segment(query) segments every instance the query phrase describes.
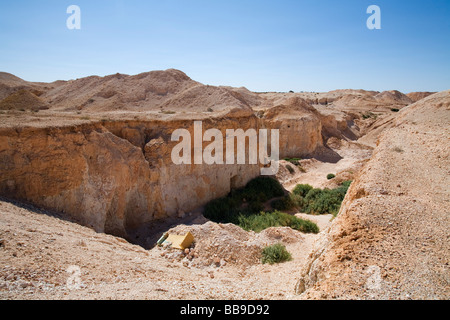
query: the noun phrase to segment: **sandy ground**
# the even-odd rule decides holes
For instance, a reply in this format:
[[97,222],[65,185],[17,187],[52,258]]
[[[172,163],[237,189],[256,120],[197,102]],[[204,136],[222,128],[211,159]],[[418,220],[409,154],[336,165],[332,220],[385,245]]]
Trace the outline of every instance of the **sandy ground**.
[[[277,265],[259,264],[248,266],[227,265],[218,267],[214,266],[194,268],[184,266],[181,261],[172,261],[160,255],[165,250],[157,247],[150,250],[145,250],[138,246],[130,244],[119,238],[104,234],[99,234],[90,229],[41,212],[17,206],[11,203],[2,201],[0,205],[0,232],[2,243],[0,250],[0,299],[227,299],[294,299],[298,297],[294,293],[295,282],[292,277],[305,262],[314,242],[318,235],[303,234],[300,241],[286,245],[293,256],[292,261]],[[328,226],[331,216],[307,216],[311,220],[316,221],[322,230]]]

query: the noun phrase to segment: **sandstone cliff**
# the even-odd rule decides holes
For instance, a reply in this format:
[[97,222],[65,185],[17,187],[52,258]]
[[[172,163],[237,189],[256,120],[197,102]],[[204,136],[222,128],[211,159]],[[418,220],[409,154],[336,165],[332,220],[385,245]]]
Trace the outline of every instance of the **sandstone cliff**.
[[[36,205],[64,213],[72,219],[99,231],[127,237],[129,232],[147,222],[177,215],[180,210],[188,212],[212,199],[226,195],[234,187],[242,187],[251,179],[260,174],[259,165],[176,165],[172,163],[170,152],[175,143],[170,141],[171,132],[177,128],[185,127],[192,131],[192,122],[166,122],[162,123],[150,122],[119,122],[109,123],[93,122],[82,125],[58,127],[30,128],[4,128],[0,130],[0,155],[1,159],[0,174],[0,194],[14,199],[27,201]],[[257,127],[256,119],[233,119],[211,121],[205,130],[209,127],[228,129]]]

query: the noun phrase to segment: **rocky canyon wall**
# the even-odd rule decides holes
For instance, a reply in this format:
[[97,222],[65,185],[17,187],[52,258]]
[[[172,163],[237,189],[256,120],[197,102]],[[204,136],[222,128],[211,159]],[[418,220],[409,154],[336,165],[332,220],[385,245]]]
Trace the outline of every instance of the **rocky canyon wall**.
[[[178,142],[171,141],[172,132],[176,129],[185,128],[194,137],[193,120],[151,121],[118,120],[114,121],[89,121],[84,124],[68,125],[53,127],[7,127],[0,129],[0,194],[5,197],[28,202],[37,206],[60,212],[76,222],[93,228],[97,231],[127,237],[130,231],[145,223],[177,215],[181,211],[188,212],[214,199],[228,194],[232,188],[239,188],[260,174],[260,165],[248,164],[248,140],[246,150],[246,164],[220,165],[174,164],[171,159],[171,151]],[[322,144],[320,125],[307,119],[291,120],[288,124],[280,122],[268,122],[253,115],[203,119],[203,132],[211,128],[219,129],[226,138],[226,129],[275,128],[280,129],[281,155],[303,156]],[[211,143],[203,142],[203,148]],[[291,127],[286,132],[286,125]]]

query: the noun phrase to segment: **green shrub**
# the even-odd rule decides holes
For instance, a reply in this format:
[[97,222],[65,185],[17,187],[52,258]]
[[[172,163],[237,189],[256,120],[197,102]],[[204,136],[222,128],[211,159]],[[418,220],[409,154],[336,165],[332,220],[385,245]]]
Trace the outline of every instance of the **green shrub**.
[[311,221],[302,219],[279,211],[275,211],[271,212],[261,212],[258,214],[253,214],[249,215],[239,214],[237,226],[238,225],[245,230],[259,232],[270,227],[290,227],[293,229],[306,233],[318,233],[319,229],[317,225]]
[[245,211],[251,214],[252,213],[257,213],[263,211],[265,207],[263,203],[255,201],[254,202],[250,202],[247,207]]
[[213,200],[206,204],[203,213],[205,217],[215,222],[222,223],[231,223],[238,224],[238,218],[240,214],[247,215],[258,213],[264,210],[264,202],[276,197],[284,196],[284,189],[278,181],[270,177],[259,177],[249,182],[244,188],[234,190],[226,197]]
[[336,177],[335,175],[330,173],[330,174],[327,175],[327,179],[330,180]]
[[289,195],[293,204],[294,204],[294,207],[301,208],[305,207],[304,206],[304,198],[297,194],[293,193]]
[[209,219],[216,222],[220,222],[224,223],[231,222],[237,213],[237,208],[239,203],[234,199],[230,197],[225,197],[210,201],[204,208],[204,216]]
[[289,195],[275,200],[274,199],[271,203],[271,207],[276,210],[289,210],[295,207],[296,205],[290,196]]
[[324,189],[318,196],[314,198],[314,200],[309,202],[307,209],[310,213],[323,214],[329,213],[335,215],[338,213],[341,204],[343,199],[340,195],[340,193],[334,191],[329,189]]
[[299,158],[285,158],[284,160],[291,163],[292,164],[297,166],[301,166],[301,162],[300,164],[301,159]]
[[242,197],[249,201],[259,201],[264,202],[269,200],[275,197],[279,197],[284,195],[284,190],[280,183],[275,179],[271,177],[257,177],[249,182],[241,192]]
[[313,187],[307,184],[299,184],[292,190],[293,194],[298,195],[302,197],[305,197],[309,191],[313,189]]
[[[304,212],[311,214],[325,214],[327,213],[335,215],[339,212],[341,204],[352,181],[347,181],[342,183],[338,188],[331,189],[305,188],[303,184],[296,187],[297,191],[292,198],[294,202]],[[303,194],[309,189],[305,196],[300,196]]]
[[262,250],[262,254],[261,261],[264,265],[266,263],[272,264],[279,263],[292,260],[292,256],[291,255],[283,244],[277,244],[270,246],[266,247]]

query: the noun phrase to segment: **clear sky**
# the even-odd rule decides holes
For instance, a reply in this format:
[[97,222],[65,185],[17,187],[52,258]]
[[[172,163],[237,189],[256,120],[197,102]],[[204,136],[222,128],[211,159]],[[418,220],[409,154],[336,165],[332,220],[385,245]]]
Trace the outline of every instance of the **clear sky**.
[[[325,91],[347,88],[374,90],[378,91],[396,89],[406,93],[413,91],[439,91],[450,89],[450,0],[419,1],[413,0],[292,0],[288,1],[244,0],[161,0],[157,1],[117,0],[100,1],[69,0],[10,1],[0,0],[0,71],[12,73],[28,81],[42,81],[67,80],[92,75],[102,76],[115,73],[136,74],[147,71],[174,68],[182,70],[193,79],[206,84],[217,85],[244,86],[253,91]],[[368,6],[375,4],[381,8],[381,30],[369,30],[366,26]],[[81,30],[69,30],[66,25],[68,5],[79,5],[81,12]]]

